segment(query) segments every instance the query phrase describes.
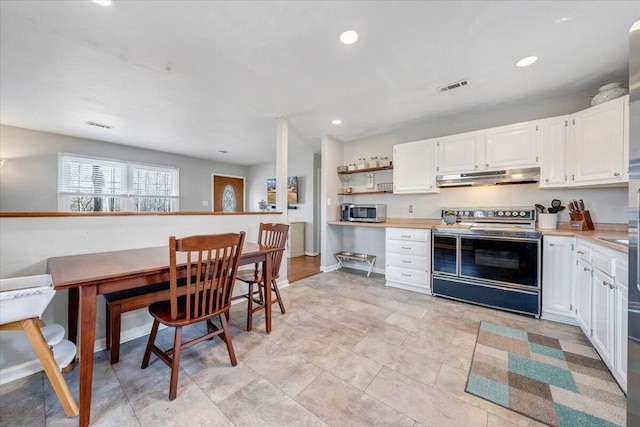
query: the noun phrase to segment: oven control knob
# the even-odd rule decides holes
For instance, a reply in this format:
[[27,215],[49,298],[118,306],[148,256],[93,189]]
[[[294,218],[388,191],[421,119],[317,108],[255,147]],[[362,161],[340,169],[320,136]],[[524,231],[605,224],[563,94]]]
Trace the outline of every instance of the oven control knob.
[[498,211],[497,215],[500,216],[504,216],[504,212],[502,211]]
[[513,211],[512,214],[515,218],[516,217],[518,216],[518,212],[517,211]]
[[465,211],[464,214],[465,216],[469,216],[469,211]]
[[511,212],[510,211],[506,211],[505,214],[505,216],[511,216]]
[[520,210],[519,215],[522,217],[526,216],[526,212],[522,211],[521,212]]

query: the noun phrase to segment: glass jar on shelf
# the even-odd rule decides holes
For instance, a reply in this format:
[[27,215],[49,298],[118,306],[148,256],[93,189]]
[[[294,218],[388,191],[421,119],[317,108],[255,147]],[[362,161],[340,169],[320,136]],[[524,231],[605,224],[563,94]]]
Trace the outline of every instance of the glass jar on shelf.
[[376,168],[380,166],[380,163],[377,156],[371,156],[368,164],[368,168]]
[[367,163],[365,158],[363,157],[364,158],[359,158],[357,164],[357,169],[359,170],[367,168]]
[[380,158],[379,166],[382,167],[388,167],[392,164],[391,163],[390,159],[386,156]]

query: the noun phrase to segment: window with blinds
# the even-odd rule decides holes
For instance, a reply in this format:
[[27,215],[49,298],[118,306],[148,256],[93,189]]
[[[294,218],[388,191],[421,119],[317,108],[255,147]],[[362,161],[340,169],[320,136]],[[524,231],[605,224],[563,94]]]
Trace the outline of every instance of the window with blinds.
[[59,202],[59,210],[65,211],[108,212],[128,211],[169,212],[178,210],[179,192],[179,168],[141,164],[109,159],[103,159],[65,153],[59,153],[59,180],[58,184]]

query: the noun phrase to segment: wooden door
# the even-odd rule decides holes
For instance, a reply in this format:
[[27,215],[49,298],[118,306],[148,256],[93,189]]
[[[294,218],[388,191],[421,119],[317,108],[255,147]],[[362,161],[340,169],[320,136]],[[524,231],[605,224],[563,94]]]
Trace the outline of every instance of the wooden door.
[[213,175],[213,212],[244,212],[244,183],[245,179],[242,177],[236,177],[220,175]]

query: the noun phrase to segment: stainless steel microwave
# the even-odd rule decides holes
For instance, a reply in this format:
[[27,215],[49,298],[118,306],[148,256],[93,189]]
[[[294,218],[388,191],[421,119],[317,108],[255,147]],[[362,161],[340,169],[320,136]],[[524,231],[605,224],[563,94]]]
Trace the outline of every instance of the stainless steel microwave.
[[386,204],[349,204],[347,211],[347,221],[358,222],[382,222],[386,221]]

